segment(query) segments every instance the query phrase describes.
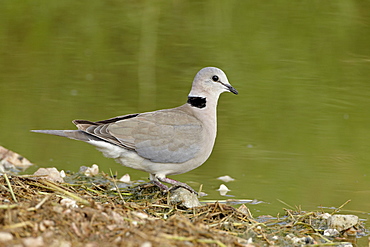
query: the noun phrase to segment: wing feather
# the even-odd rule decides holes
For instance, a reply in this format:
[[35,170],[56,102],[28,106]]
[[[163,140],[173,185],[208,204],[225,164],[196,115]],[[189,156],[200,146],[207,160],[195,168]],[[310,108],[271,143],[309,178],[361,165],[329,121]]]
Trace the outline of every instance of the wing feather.
[[108,126],[108,132],[120,141],[126,143],[132,143],[137,153],[141,156],[154,162],[167,163],[181,163],[190,160],[197,154],[200,149],[202,126],[199,120],[181,111],[176,111],[172,109],[142,114],[138,115],[137,117],[112,123]]
[[110,143],[124,148],[136,151],[141,156],[154,162],[163,163],[180,163],[185,162],[193,158],[199,151],[203,136],[202,135],[203,128],[201,122],[196,118],[183,111],[179,110],[174,109],[164,110],[139,114],[132,114],[96,122],[92,122],[84,120],[75,120],[73,121],[79,129]]

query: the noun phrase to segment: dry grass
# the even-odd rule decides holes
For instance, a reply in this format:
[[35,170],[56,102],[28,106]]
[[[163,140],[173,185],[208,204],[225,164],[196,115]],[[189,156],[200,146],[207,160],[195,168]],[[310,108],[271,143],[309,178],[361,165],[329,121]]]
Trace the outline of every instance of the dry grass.
[[340,239],[329,238],[322,236],[326,226],[321,212],[305,212],[298,210],[286,210],[286,216],[282,217],[263,216],[256,218],[252,217],[247,207],[243,205],[238,209],[228,205],[217,203],[209,203],[195,209],[186,209],[167,203],[167,195],[157,191],[156,187],[149,185],[132,188],[121,189],[122,199],[113,188],[118,187],[109,176],[88,181],[81,176],[77,179],[73,174],[73,184],[61,184],[53,183],[44,179],[27,176],[4,176],[0,178],[0,233],[11,233],[12,239],[0,242],[0,246],[62,246],[136,246],[194,246],[299,246],[303,245],[318,246],[338,246],[341,241],[356,241],[355,237],[347,236],[363,234],[363,226],[357,226],[354,233],[347,232],[342,234]]

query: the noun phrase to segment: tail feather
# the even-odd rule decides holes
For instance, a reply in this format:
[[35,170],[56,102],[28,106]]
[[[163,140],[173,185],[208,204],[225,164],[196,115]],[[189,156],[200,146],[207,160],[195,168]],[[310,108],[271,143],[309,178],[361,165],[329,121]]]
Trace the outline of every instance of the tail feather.
[[65,130],[31,130],[31,132],[40,133],[55,135],[64,137],[68,137],[66,133],[65,134]]
[[90,135],[83,131],[79,130],[31,130],[31,132],[48,134],[60,136],[65,137],[72,139],[83,141],[87,141],[96,139],[98,139],[91,135]]

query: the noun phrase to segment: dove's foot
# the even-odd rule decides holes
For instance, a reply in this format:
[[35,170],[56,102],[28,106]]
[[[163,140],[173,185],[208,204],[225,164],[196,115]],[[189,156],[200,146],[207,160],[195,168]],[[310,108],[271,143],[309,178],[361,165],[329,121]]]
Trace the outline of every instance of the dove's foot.
[[[163,178],[155,177],[159,180],[153,180],[156,185],[163,190],[167,191],[171,191],[176,189],[177,188],[182,187],[197,195],[199,194],[195,191],[195,190],[185,183],[180,182],[176,180],[165,177]],[[169,188],[165,185],[160,182],[163,182],[171,184],[172,186]]]

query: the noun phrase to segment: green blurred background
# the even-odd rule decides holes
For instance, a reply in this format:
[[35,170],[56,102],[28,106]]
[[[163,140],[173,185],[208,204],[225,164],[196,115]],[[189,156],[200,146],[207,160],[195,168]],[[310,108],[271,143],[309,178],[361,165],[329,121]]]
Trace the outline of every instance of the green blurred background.
[[[185,103],[194,76],[201,67],[215,66],[225,70],[231,84],[239,90],[239,95],[225,94],[220,97],[218,112],[218,136],[212,156],[203,166],[188,173],[172,177],[198,188],[201,183],[209,196],[205,199],[258,199],[267,203],[249,206],[254,214],[275,214],[285,207],[278,199],[292,205],[301,205],[302,209],[315,210],[320,206],[337,207],[349,199],[353,200],[344,208],[350,211],[356,210],[359,217],[368,218],[370,205],[370,6],[370,1],[127,1],[68,0],[58,1],[2,0],[0,10],[0,128],[0,145],[19,153],[35,163],[37,167],[56,167],[60,169],[77,171],[81,165],[98,164],[106,173],[111,169],[122,175],[128,172],[133,179],[146,179],[148,174],[123,167],[104,157],[91,146],[80,142],[52,136],[30,133],[29,129],[75,129],[70,120],[77,119],[100,120],[120,115],[174,107]],[[227,184],[233,197],[222,197],[216,190],[221,182],[215,179],[223,175],[229,175],[237,180]]]

